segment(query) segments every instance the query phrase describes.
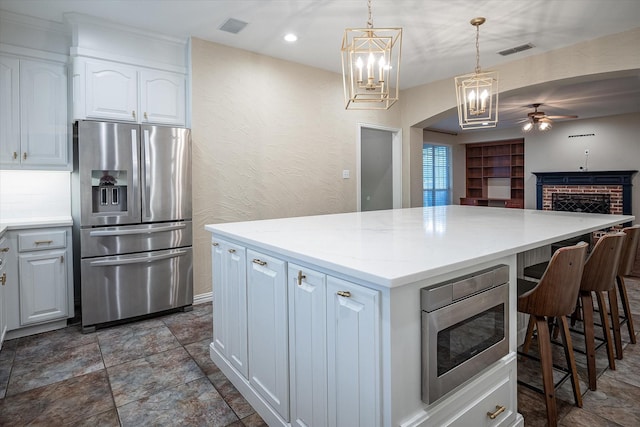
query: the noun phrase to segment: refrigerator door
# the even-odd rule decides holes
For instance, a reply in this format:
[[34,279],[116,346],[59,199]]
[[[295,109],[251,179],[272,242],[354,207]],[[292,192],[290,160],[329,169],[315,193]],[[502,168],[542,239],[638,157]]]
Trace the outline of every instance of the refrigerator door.
[[80,222],[82,226],[92,226],[140,223],[139,162],[139,126],[128,124],[92,121],[78,121],[74,129],[74,138],[76,138],[79,182],[80,210]]
[[142,222],[152,222],[192,219],[191,183],[191,141],[189,129],[142,125],[141,130],[142,153],[141,160]]
[[82,326],[87,329],[93,325],[144,315],[193,304],[192,247],[182,248],[126,255],[85,259],[81,260],[82,304]]

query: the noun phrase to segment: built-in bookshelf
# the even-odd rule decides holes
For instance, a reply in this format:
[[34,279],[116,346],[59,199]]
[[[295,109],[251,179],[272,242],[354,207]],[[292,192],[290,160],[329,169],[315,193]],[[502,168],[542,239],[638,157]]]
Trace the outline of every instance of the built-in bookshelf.
[[501,206],[513,208],[524,208],[524,139],[467,144],[466,149],[466,197],[460,199],[460,204],[483,206]]

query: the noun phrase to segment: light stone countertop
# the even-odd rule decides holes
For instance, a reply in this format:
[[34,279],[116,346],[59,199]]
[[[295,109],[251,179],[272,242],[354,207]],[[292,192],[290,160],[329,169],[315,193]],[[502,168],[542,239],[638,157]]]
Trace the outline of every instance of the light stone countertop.
[[575,236],[631,221],[635,218],[628,215],[611,215],[449,205],[438,207],[387,210],[228,223],[206,225],[205,229],[215,236],[234,240],[238,243],[269,251],[275,254],[349,276],[359,278],[383,287],[393,288],[521,252]]
[[10,219],[0,218],[0,236],[7,230],[33,228],[54,227],[73,226],[73,220],[71,216],[60,216],[58,217],[43,217],[19,219]]

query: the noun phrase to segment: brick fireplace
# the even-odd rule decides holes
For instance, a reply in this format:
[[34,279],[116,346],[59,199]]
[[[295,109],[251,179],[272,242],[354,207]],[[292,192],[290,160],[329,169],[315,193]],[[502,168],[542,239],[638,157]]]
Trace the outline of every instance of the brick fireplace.
[[[632,178],[637,171],[588,171],[584,172],[533,172],[537,179],[536,184],[536,199],[537,209],[544,210],[570,210],[586,212],[595,212],[631,215],[632,205],[631,201],[632,191]],[[602,211],[605,207],[608,203],[608,212]],[[566,202],[559,204],[558,200]]]

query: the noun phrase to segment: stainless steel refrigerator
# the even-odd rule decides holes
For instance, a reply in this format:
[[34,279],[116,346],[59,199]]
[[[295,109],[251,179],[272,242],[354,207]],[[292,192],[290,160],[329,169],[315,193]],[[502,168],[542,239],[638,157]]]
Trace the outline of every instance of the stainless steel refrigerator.
[[88,332],[104,324],[182,307],[189,309],[193,302],[191,168],[190,129],[85,120],[74,123],[74,172],[72,176],[72,210],[74,218],[74,265],[76,289],[76,298],[80,303],[83,331]]

